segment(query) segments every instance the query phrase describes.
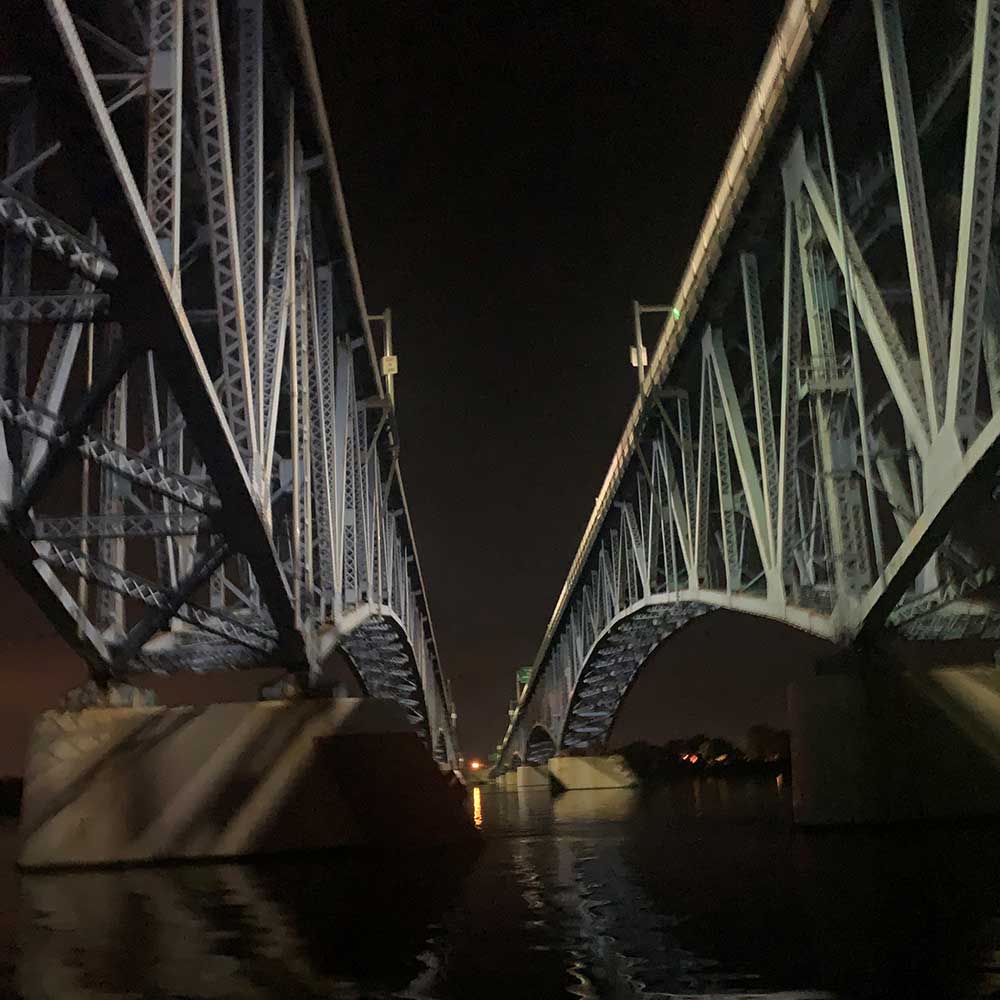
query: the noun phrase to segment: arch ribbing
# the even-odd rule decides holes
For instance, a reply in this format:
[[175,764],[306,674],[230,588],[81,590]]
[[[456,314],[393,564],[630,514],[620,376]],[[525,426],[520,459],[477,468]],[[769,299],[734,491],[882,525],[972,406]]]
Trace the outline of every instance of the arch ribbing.
[[543,725],[535,725],[531,730],[526,739],[524,757],[526,763],[530,765],[538,765],[546,763],[556,752],[556,742],[550,732]]
[[[971,527],[970,510],[992,503],[1000,460],[1000,302],[993,281],[1000,259],[991,242],[999,201],[995,182],[1000,125],[993,76],[944,71],[931,82],[920,114],[912,107],[901,5],[877,0],[863,14],[883,72],[861,93],[841,65],[831,72],[832,46],[813,48],[818,32],[830,23],[826,4],[787,3],[672,306],[635,308],[666,317],[648,368],[640,367],[640,389],[502,744],[502,756],[538,721],[559,733],[559,750],[581,751],[605,741],[622,698],[652,648],[694,609],[725,608],[781,621],[835,642],[867,642],[887,628],[917,639],[989,638],[1000,632],[1000,619],[985,590],[1000,572],[991,540]],[[955,31],[954,65],[1000,66],[995,10],[981,2],[971,31]],[[961,204],[958,241],[936,246],[928,219]],[[948,108],[966,103],[965,143],[950,141]],[[915,38],[940,14],[907,6]],[[938,286],[951,274],[956,287],[946,309]],[[856,132],[859,101],[872,111],[860,134]],[[939,144],[922,164],[922,145]]]

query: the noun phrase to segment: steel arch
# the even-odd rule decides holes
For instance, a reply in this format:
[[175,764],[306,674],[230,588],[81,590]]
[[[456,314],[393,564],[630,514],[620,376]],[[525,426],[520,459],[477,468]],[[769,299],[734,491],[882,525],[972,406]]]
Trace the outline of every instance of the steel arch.
[[309,689],[333,646],[342,645],[370,692],[400,699],[423,734],[445,730],[450,761],[457,762],[453,706],[440,665],[401,476],[394,400],[367,311],[302,0],[48,1],[10,11],[10,73],[0,81],[0,121],[7,147],[0,199],[3,260],[0,312],[0,462],[0,556],[101,683],[145,671],[210,670],[281,664]]
[[[568,751],[600,742],[642,657],[613,656],[618,637],[639,628],[636,643],[652,644],[659,630],[657,605],[729,608],[780,620],[832,641],[851,644],[891,628],[910,638],[1000,638],[994,596],[997,543],[980,511],[992,509],[1000,460],[1000,259],[995,243],[1000,200],[995,197],[1000,119],[1000,1],[977,0],[972,21],[898,0],[789,1],[782,15],[672,304],[664,308],[635,306],[639,392],[500,749],[506,755],[536,720],[558,723]],[[647,368],[643,359],[641,317],[646,310],[667,313]],[[907,51],[906,36],[930,29],[942,42],[934,53]],[[921,63],[921,93],[915,97],[910,80],[909,59]],[[869,91],[859,87],[866,67],[878,68]],[[852,52],[838,52],[839,32],[850,32]],[[953,230],[939,220],[954,214]]]
[[540,765],[546,763],[549,758],[555,755],[557,749],[555,740],[547,728],[537,723],[529,732],[525,741],[525,748],[523,756],[526,763],[530,765]]

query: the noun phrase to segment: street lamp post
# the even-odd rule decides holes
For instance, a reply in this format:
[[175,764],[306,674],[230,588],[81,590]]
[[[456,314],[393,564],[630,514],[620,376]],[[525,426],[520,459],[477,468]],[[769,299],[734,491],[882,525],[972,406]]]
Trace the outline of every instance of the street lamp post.
[[646,350],[642,336],[641,319],[644,314],[672,314],[675,318],[679,318],[679,310],[672,306],[666,305],[643,305],[634,299],[632,303],[633,312],[635,344],[631,350],[632,364],[637,370],[640,394],[642,391],[645,374],[648,363]]
[[391,406],[395,407],[394,379],[398,371],[398,359],[393,350],[391,309],[387,307],[383,313],[368,315],[369,322],[377,321],[383,323],[384,335],[384,351],[381,360],[381,374],[385,377],[388,395]]

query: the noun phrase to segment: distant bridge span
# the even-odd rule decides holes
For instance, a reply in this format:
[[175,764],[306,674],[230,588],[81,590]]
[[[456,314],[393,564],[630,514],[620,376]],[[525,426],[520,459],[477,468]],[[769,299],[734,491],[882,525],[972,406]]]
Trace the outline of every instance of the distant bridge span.
[[[602,751],[625,693],[653,650],[680,626],[719,607],[778,620],[834,642],[847,643],[891,630],[914,639],[998,638],[1000,617],[994,610],[996,536],[984,512],[993,501],[1000,448],[1000,256],[992,236],[1000,211],[996,188],[1000,95],[1000,1],[978,0],[968,12],[890,0],[788,0],[672,304],[635,308],[639,392],[532,668],[499,747],[501,768],[529,753]],[[647,366],[640,317],[651,310],[667,316]]]
[[[5,9],[2,33],[0,216],[3,250],[0,302],[0,556],[102,685],[141,673],[284,666],[301,689],[323,689],[323,663],[336,648],[349,660],[365,693],[398,701],[441,761],[458,762],[452,703],[440,666],[399,466],[390,318],[367,312],[302,0],[48,0]],[[371,323],[378,318],[385,334],[377,348]]]

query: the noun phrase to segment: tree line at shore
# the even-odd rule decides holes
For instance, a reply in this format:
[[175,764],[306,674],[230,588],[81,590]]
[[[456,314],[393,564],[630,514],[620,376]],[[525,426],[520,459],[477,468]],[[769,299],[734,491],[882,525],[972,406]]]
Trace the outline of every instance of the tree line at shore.
[[618,749],[634,773],[643,781],[659,780],[698,772],[765,773],[787,770],[790,762],[790,739],[787,731],[775,729],[765,724],[755,724],[747,733],[746,750],[725,739],[700,733],[687,738],[672,739],[661,745],[643,741],[636,741]]

